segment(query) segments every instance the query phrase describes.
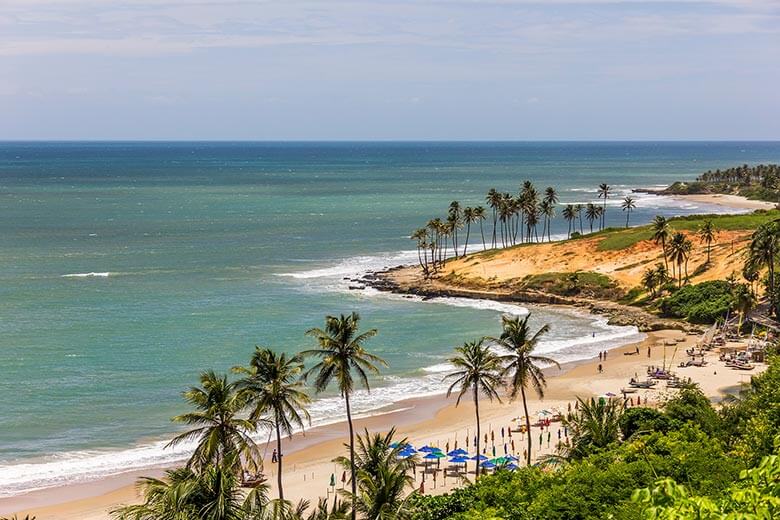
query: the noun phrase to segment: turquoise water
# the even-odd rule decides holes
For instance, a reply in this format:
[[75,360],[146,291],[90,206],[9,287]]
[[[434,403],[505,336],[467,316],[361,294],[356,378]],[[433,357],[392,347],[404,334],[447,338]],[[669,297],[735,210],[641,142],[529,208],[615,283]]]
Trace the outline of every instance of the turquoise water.
[[[527,177],[539,187],[556,186],[564,203],[594,201],[596,185],[605,181],[618,189],[608,211],[608,223],[620,225],[625,219],[617,204],[629,188],[665,185],[712,168],[780,160],[779,143],[0,143],[0,496],[181,458],[182,452],[163,451],[161,441],[175,429],[168,418],[185,409],[179,395],[205,368],[225,369],[247,361],[254,344],[293,352],[313,345],[302,332],[321,323],[325,314],[360,311],[365,326],[380,329],[370,346],[392,365],[373,385],[385,390],[356,398],[359,410],[366,411],[402,398],[439,392],[446,358],[455,345],[498,330],[500,312],[525,312],[521,307],[461,300],[422,302],[370,291],[350,291],[344,279],[372,269],[415,261],[408,232],[445,209],[454,198],[466,205],[481,204],[489,187],[514,192]],[[562,361],[580,359],[638,336],[634,329],[610,327],[596,317],[531,308],[535,322],[553,322],[553,330],[542,347]],[[656,214],[685,214],[718,209],[654,196],[640,196],[633,222],[647,221]],[[319,422],[342,412],[339,400],[327,395],[313,406]],[[566,233],[565,221],[557,219],[552,233]]]

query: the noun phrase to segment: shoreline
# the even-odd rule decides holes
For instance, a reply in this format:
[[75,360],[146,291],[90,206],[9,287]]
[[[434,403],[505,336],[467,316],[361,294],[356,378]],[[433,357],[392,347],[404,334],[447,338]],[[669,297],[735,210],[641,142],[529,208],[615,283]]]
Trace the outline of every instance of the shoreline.
[[[648,365],[661,363],[665,355],[670,364],[674,356],[696,342],[698,336],[687,335],[675,330],[649,332],[643,340],[611,349],[602,374],[597,372],[598,358],[575,361],[563,365],[561,371],[545,369],[549,376],[545,400],[529,399],[529,410],[533,418],[540,409],[556,408],[564,411],[577,395],[584,398],[619,392],[634,374],[643,372]],[[33,514],[40,520],[104,520],[109,518],[107,511],[122,504],[138,502],[139,498],[133,482],[137,476],[162,476],[163,468],[153,470],[137,471],[87,483],[67,485],[0,500],[0,514]],[[441,395],[399,401],[386,413],[355,420],[356,431],[388,431],[392,426],[398,429],[398,438],[406,437],[415,444],[429,443],[442,446],[457,439],[464,439],[473,428],[472,404],[465,400],[457,409],[454,404],[455,395],[448,399]],[[286,494],[294,501],[302,498],[313,500],[328,494],[327,483],[332,473],[339,474],[331,461],[335,456],[343,454],[343,443],[346,433],[346,420],[314,428],[304,435],[297,435],[283,443],[286,452],[285,483]],[[730,390],[749,380],[750,374],[724,370],[718,365],[716,372],[722,372],[721,376],[714,375],[711,367],[684,369],[683,375],[691,375],[710,399],[717,401],[725,391]],[[518,403],[481,402],[480,408],[485,431],[512,424],[512,419],[523,415]],[[636,394],[656,405],[669,393],[659,389],[641,391]],[[450,492],[458,483],[451,478],[432,490],[426,485],[426,493]],[[266,457],[265,463],[272,498],[275,492],[275,468]],[[674,338],[683,338],[683,342],[674,348],[661,346]],[[550,453],[552,449],[544,449],[532,453],[534,457]],[[622,355],[638,348],[640,355]],[[717,353],[710,352],[708,359],[717,360]],[[518,443],[517,452],[521,452],[525,444]],[[645,356],[648,348],[652,357]]]
[[[137,476],[162,476],[164,465],[114,475],[96,480],[43,489],[12,497],[0,499],[0,514],[18,513],[36,515],[39,520],[47,518],[70,519],[99,519],[108,518],[105,511],[113,506],[139,500],[133,484]],[[368,416],[355,420],[356,428],[386,429],[395,424],[403,432],[415,432],[418,436],[423,428],[434,431],[444,426],[462,424],[449,416],[459,414],[463,408],[455,411],[452,400],[443,399],[443,393],[430,396],[400,400],[382,408],[367,412]],[[399,270],[392,268],[382,272],[365,274],[360,281],[379,290],[389,290],[403,294],[417,294],[424,297],[461,297],[542,305],[567,306],[576,311],[610,316],[609,325],[639,325],[634,321],[613,322],[617,308],[629,308],[612,302],[566,298],[541,293],[520,298],[513,294],[453,287],[443,293],[441,289],[416,292],[406,290],[382,288],[382,274]],[[344,437],[345,421],[342,420],[313,428],[306,436],[297,435],[292,441],[286,443],[288,452],[287,464],[293,467],[287,470],[285,480],[300,477],[301,469],[295,466],[309,467],[313,463],[305,463],[307,454],[331,453],[330,458],[340,453],[339,448]],[[749,201],[742,196],[714,195],[663,195],[671,197],[724,206],[734,209],[766,209],[775,207],[773,203]],[[681,322],[665,321],[640,330],[649,333],[644,340],[614,347],[609,352],[622,353],[638,345],[642,348],[669,334],[682,334],[679,330],[671,331],[667,327],[677,326],[684,331],[701,331],[700,327]],[[560,385],[567,380],[567,374],[577,372],[580,367],[588,367],[592,371],[597,362],[592,358],[565,364],[568,368],[550,379]],[[320,495],[306,495],[311,490],[303,490],[301,498],[316,498]],[[733,388],[739,381],[731,380],[721,388]],[[569,402],[574,394],[559,391],[559,396],[568,395]],[[488,412],[495,412],[493,405],[487,405]],[[266,475],[272,481],[273,470]],[[443,416],[449,419],[437,424]],[[297,494],[288,492],[292,497],[299,498]],[[582,387],[594,390],[594,385]],[[635,361],[644,361],[643,355]],[[718,398],[708,393],[708,398]]]

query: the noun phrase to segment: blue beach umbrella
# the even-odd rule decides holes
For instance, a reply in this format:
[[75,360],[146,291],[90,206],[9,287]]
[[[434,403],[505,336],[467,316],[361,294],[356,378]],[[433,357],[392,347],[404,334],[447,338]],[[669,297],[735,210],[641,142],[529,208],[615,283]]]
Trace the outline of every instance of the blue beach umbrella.
[[451,458],[449,462],[452,463],[456,464],[467,463],[470,459],[466,457],[462,456],[457,456],[452,458]]
[[439,448],[432,447],[428,445],[425,445],[417,451],[429,453],[436,452],[440,451]]
[[468,452],[462,449],[455,449],[457,450],[453,450],[446,454],[449,456],[452,457],[468,456]]
[[481,454],[478,454],[478,455],[471,457],[471,460],[481,461],[485,461],[489,459],[485,456]]
[[485,469],[491,469],[496,467],[496,465],[489,461],[484,461],[480,466]]
[[518,467],[516,464],[512,463],[505,465],[505,468],[511,471],[518,469]]
[[518,458],[511,455],[509,455],[505,457],[506,460],[510,462],[516,462],[519,460]]

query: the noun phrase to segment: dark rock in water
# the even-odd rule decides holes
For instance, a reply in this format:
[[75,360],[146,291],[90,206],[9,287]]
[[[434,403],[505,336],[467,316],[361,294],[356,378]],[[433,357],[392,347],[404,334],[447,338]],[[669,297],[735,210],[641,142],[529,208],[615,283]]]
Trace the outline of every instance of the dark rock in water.
[[364,290],[366,287],[363,285],[351,285],[347,287],[350,289],[348,290]]

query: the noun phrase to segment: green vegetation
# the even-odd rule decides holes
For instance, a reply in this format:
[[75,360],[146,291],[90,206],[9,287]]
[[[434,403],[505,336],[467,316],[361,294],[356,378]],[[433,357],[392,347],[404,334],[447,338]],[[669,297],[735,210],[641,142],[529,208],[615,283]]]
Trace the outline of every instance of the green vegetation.
[[[429,220],[426,225],[413,231],[410,237],[417,245],[418,263],[426,277],[433,275],[445,264],[449,248],[456,259],[460,256],[460,229],[467,228],[462,248],[462,257],[467,255],[472,223],[479,223],[484,253],[488,247],[494,251],[523,244],[543,242],[546,236],[548,242],[552,241],[551,228],[559,198],[554,187],[546,187],[542,196],[530,181],[525,181],[516,195],[491,188],[484,199],[491,210],[492,230],[489,241],[485,240],[483,223],[488,217],[483,206],[461,208],[460,201],[451,201],[446,218],[434,218]],[[610,186],[602,183],[598,189],[598,197],[604,201],[600,207],[590,202],[585,209],[582,204],[567,205],[561,214],[568,224],[568,237],[574,233],[583,234],[583,210],[593,233],[593,222],[599,220],[599,229],[603,229],[606,210],[606,202],[612,191]],[[631,213],[636,207],[633,197],[626,197],[621,205],[626,214],[626,225],[628,225]],[[579,232],[575,231],[579,222]]]
[[[497,338],[489,338],[494,343],[510,353],[501,358],[505,364],[502,370],[502,376],[508,376],[508,384],[509,395],[512,400],[516,399],[519,393],[522,398],[523,408],[526,420],[526,431],[531,432],[530,415],[528,411],[526,392],[526,387],[532,388],[540,399],[544,397],[544,390],[546,386],[546,380],[540,364],[553,365],[560,369],[560,365],[555,360],[534,353],[539,341],[551,328],[546,323],[537,332],[532,335],[528,324],[530,313],[523,318],[516,316],[502,316],[502,334]],[[531,437],[530,432],[527,436],[527,464],[531,465]]]
[[515,282],[512,287],[517,290],[534,290],[562,296],[584,296],[608,299],[621,297],[622,292],[616,283],[607,276],[600,273],[585,271],[576,272],[557,272],[529,275]]
[[769,519],[777,517],[780,505],[780,467],[775,440],[780,430],[780,360],[773,358],[768,371],[756,377],[741,398],[716,411],[697,388],[684,389],[659,410],[639,407],[626,410],[608,403],[586,402],[587,408],[567,421],[578,426],[576,448],[559,460],[559,464],[551,471],[535,466],[524,467],[514,472],[500,471],[444,496],[415,496],[412,519],[425,520],[496,518],[511,520],[552,519],[678,519],[683,520],[741,518]]
[[[735,230],[752,230],[769,221],[780,218],[780,210],[772,210],[766,211],[758,210],[752,213],[736,215],[696,215],[672,218],[666,220],[671,231],[682,231],[695,232],[702,228],[707,221],[711,221],[712,225],[720,231]],[[626,249],[641,241],[653,238],[653,224],[645,226],[641,226],[625,229],[609,228],[593,236],[604,236],[603,240],[598,244],[598,250],[605,251]]]
[[661,300],[659,306],[662,313],[665,317],[683,318],[693,323],[712,323],[725,316],[726,312],[733,306],[735,301],[731,285],[727,281],[718,280],[703,282],[698,284],[685,286],[672,295]]
[[719,193],[740,195],[750,199],[780,202],[780,165],[772,164],[765,165],[761,164],[753,167],[746,165],[722,170],[710,170],[699,176],[695,182],[676,182],[662,193],[667,194],[676,194],[681,195],[711,193]]

